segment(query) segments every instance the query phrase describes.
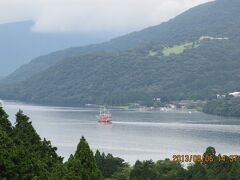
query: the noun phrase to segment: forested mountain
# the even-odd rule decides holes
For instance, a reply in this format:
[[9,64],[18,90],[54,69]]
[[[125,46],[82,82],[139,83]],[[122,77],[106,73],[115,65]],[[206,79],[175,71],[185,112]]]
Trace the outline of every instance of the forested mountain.
[[[113,33],[66,33],[55,33],[39,32],[31,31],[34,25],[34,21],[21,21],[19,22],[14,22],[10,23],[0,24],[0,63],[1,61],[0,70],[0,76],[4,76],[7,75],[23,64],[28,63],[32,59],[41,55],[62,49],[77,46],[86,45],[92,43],[97,43],[105,41],[117,35]],[[41,68],[41,63],[37,66]]]
[[[238,3],[237,0],[231,0],[231,2],[224,0],[217,0],[223,2],[217,3],[210,2],[191,9],[166,23],[165,23],[136,32],[131,33],[104,43],[82,47],[72,48],[52,53],[35,59],[28,64],[23,66],[10,75],[5,82],[14,82],[24,80],[41,71],[46,69],[56,63],[62,60],[67,60],[68,58],[75,57],[85,54],[89,54],[97,52],[103,52],[126,50],[144,46],[151,44],[158,44],[161,46],[169,46],[181,43],[187,41],[195,40],[203,35],[210,35],[214,36],[229,35],[230,31],[233,37],[235,32],[231,32],[233,27],[232,21],[234,17],[238,18],[238,6],[234,6],[233,3]],[[228,24],[232,26],[228,27]]]
[[[213,2],[207,3],[191,9],[166,23],[124,36],[102,44],[60,51],[49,55],[40,57],[38,60],[44,63],[50,60],[53,62],[53,66],[43,68],[41,72],[28,74],[32,77],[26,77],[24,81],[0,87],[0,97],[10,99],[14,99],[45,104],[62,105],[82,105],[86,103],[111,104],[125,104],[129,102],[142,102],[145,104],[151,104],[154,97],[159,97],[164,101],[186,99],[210,99],[219,94],[236,91],[240,88],[239,74],[240,64],[239,58],[240,52],[239,46],[240,44],[240,1],[236,0],[218,0]],[[33,71],[39,68],[33,62],[26,66],[24,71],[27,72],[30,66]],[[16,70],[17,76],[24,77],[20,70]]]

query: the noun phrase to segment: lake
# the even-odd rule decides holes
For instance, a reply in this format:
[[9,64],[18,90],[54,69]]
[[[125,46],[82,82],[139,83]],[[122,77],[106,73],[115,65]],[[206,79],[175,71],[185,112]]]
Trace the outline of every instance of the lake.
[[158,160],[168,158],[172,159],[173,154],[202,154],[208,146],[212,146],[216,148],[217,152],[228,155],[233,154],[239,154],[240,148],[240,118],[228,118],[209,115],[198,112],[192,112],[191,114],[187,112],[163,112],[155,111],[149,112],[122,110],[110,110],[113,116],[113,124],[101,124],[97,122],[96,117],[99,110],[95,108],[86,108],[52,107],[34,105],[17,102],[4,102],[4,109],[9,114],[11,122],[15,123],[15,114],[20,108],[24,113],[30,117],[34,127],[42,138],[44,137],[52,142],[52,144],[58,148],[58,155],[64,156],[66,161],[70,154],[75,152],[79,140],[83,135],[87,140],[92,150],[98,149],[102,152],[109,153],[122,158],[132,164],[138,159],[143,160],[151,159]]

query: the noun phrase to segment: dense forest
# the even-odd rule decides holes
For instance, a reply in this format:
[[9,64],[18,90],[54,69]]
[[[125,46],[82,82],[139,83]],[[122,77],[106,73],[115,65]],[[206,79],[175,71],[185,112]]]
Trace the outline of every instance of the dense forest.
[[[218,94],[224,94],[238,90],[240,87],[239,76],[240,63],[239,58],[240,27],[239,12],[240,1],[236,0],[219,0],[207,3],[191,9],[173,19],[168,22],[120,37],[105,43],[83,47],[64,50],[40,57],[34,60],[29,64],[19,69],[11,75],[3,80],[0,86],[0,98],[5,99],[11,99],[50,105],[75,106],[80,106],[86,104],[99,104],[122,105],[130,103],[139,103],[145,105],[153,105],[153,98],[159,98],[163,101],[190,99],[208,100],[213,98]],[[23,78],[20,82],[19,78]]]
[[68,180],[138,180],[172,180],[176,179],[181,180],[197,180],[201,179],[232,180],[236,180],[240,179],[240,162],[238,158],[233,159],[227,156],[218,161],[219,157],[213,147],[208,147],[206,151],[203,155],[204,157],[211,156],[213,160],[209,161],[200,161],[192,164],[185,168],[179,162],[172,161],[168,159],[155,162],[151,160],[145,161],[137,161],[132,167],[121,158],[115,157],[110,154],[101,153],[98,151],[94,154],[90,148],[85,138],[81,138],[76,150],[74,154],[70,155],[69,159],[65,162],[57,153],[57,148],[52,146],[50,141],[40,138],[31,123],[30,119],[20,111],[16,114],[16,121],[15,126],[12,126],[5,111],[0,107],[0,179],[9,180],[29,179],[40,180],[52,179],[53,180],[59,179]]
[[213,98],[218,94],[223,94],[235,91],[240,88],[239,78],[237,75],[240,68],[240,64],[238,59],[240,52],[237,48],[239,40],[237,39],[219,41],[215,40],[211,41],[201,42],[198,47],[187,50],[181,54],[166,56],[149,56],[148,51],[156,46],[153,45],[141,50],[135,50],[119,53],[99,53],[70,59],[66,62],[62,62],[27,80],[21,83],[6,85],[2,85],[0,89],[0,96],[4,99],[15,99],[24,101],[50,105],[77,106],[87,104],[99,104],[122,105],[134,102],[143,102],[144,105],[151,105],[153,98],[159,97],[164,101],[190,99],[199,99],[204,100]]
[[205,104],[203,108],[203,112],[207,113],[212,114],[223,116],[227,116],[240,117],[240,97],[232,97],[231,96],[221,99],[217,99],[209,101]]

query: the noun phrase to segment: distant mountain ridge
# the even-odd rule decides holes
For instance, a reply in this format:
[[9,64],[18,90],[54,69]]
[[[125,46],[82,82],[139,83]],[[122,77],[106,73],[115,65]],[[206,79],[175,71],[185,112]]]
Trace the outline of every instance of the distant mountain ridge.
[[0,24],[0,57],[1,61],[0,72],[0,76],[4,76],[15,70],[21,65],[27,63],[32,59],[38,56],[55,51],[66,48],[102,42],[107,40],[117,35],[113,33],[88,33],[90,34],[82,33],[45,33],[35,32],[31,30],[34,25],[34,21],[28,20],[30,21],[12,22],[13,23]]
[[[29,73],[20,81],[15,79],[16,83],[0,88],[0,97],[40,103],[45,104],[79,106],[87,103],[108,104],[125,104],[131,102],[138,102],[151,105],[154,97],[159,97],[163,101],[187,99],[209,99],[214,98],[216,94],[220,94],[224,92],[232,92],[240,89],[240,85],[238,72],[240,68],[240,52],[239,47],[240,43],[240,1],[234,0],[217,0],[217,1],[206,3],[191,9],[173,19],[168,22],[120,37],[105,43],[84,47],[68,49],[40,57],[38,60],[43,63],[51,61],[54,63],[51,66],[45,67],[36,73]],[[15,72],[19,77],[30,69],[38,69],[37,60],[34,60],[23,69]],[[10,78],[14,78],[14,73],[5,79],[5,81]],[[203,37],[213,37],[203,39]]]

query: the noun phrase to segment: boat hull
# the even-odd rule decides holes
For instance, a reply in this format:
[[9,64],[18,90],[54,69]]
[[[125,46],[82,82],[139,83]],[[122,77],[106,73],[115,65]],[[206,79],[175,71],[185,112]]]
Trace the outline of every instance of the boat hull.
[[112,116],[110,115],[99,115],[97,116],[98,122],[105,123],[110,123],[112,120]]

